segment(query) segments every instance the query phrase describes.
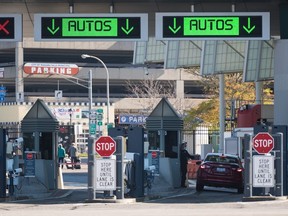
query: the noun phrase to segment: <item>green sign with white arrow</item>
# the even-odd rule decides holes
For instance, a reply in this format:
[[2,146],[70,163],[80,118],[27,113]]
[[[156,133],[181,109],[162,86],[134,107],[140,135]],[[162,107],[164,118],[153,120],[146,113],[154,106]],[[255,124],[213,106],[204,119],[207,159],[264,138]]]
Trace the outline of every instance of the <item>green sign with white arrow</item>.
[[85,40],[89,41],[94,40],[102,40],[100,41],[110,40],[119,41],[117,40],[144,41],[148,40],[148,14],[35,14],[35,25],[34,36],[36,41],[46,40],[44,41],[79,40],[81,41]]
[[191,39],[196,40],[246,40],[270,40],[270,15],[268,12],[258,13],[234,13],[230,12],[231,13],[160,13],[156,13],[156,39],[161,40],[187,40]]

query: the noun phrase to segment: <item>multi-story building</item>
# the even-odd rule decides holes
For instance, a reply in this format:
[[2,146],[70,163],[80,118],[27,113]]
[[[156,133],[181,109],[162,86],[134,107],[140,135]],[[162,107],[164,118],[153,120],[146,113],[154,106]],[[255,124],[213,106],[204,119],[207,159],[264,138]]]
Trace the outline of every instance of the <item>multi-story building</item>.
[[[100,108],[104,110],[103,124],[114,123],[114,116],[125,113],[145,115],[149,115],[151,109],[163,95],[167,97],[166,90],[170,90],[169,99],[176,109],[182,113],[191,107],[196,106],[204,99],[202,88],[199,81],[199,77],[181,68],[176,69],[165,64],[173,64],[173,58],[167,56],[167,44],[155,40],[153,34],[154,22],[151,18],[155,13],[154,3],[143,2],[132,6],[127,0],[116,3],[85,1],[38,1],[1,1],[0,14],[22,14],[23,24],[23,40],[19,42],[0,41],[0,84],[5,94],[2,98],[0,109],[3,114],[5,109],[8,113],[0,116],[0,122],[4,125],[19,125],[27,110],[37,98],[43,99],[55,114],[61,125],[75,125],[76,141],[79,132],[79,143],[87,141],[82,139],[83,133],[88,134],[88,118],[77,117],[76,112],[69,116],[69,110],[80,110],[83,114],[89,110],[89,70],[92,70],[92,109]],[[137,42],[132,40],[126,41],[109,40],[96,41],[34,41],[35,24],[34,14],[54,13],[67,14],[72,13],[83,14],[112,13],[119,13],[147,13],[149,17],[148,27],[149,31],[149,40]],[[54,68],[50,72],[38,70],[36,74],[30,71],[32,65],[52,66],[63,65],[77,67],[78,73],[68,78],[58,74]],[[152,81],[157,81],[161,87],[157,96],[148,95],[139,97],[136,92],[129,90],[128,85],[140,86]],[[93,58],[82,59],[81,54],[89,54],[102,60],[107,67],[107,71],[100,62]],[[187,54],[185,58],[200,58],[201,48],[197,47],[194,54]],[[15,106],[20,107],[16,112],[20,115],[14,115],[8,112]],[[109,106],[107,110],[107,102],[109,102]],[[166,2],[162,3],[167,7]],[[108,80],[109,84],[107,89]]]

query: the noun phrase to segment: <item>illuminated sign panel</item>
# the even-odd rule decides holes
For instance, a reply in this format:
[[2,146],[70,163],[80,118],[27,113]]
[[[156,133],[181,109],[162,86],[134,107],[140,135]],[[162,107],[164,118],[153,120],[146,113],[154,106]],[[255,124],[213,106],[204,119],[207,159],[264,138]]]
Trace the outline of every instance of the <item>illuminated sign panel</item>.
[[188,13],[179,13],[175,14],[169,13],[156,13],[156,39],[161,40],[187,40],[191,39],[195,40],[199,39],[204,40],[238,40],[242,39],[255,40],[270,40],[270,14],[265,12],[266,13]]
[[19,14],[4,14],[6,15],[0,14],[0,42],[3,41],[7,41],[5,42],[12,41],[10,42],[22,41],[22,16]]
[[[62,33],[64,37],[91,37],[89,36],[96,37],[116,37],[121,34],[118,34],[118,19],[114,18],[103,18],[99,19],[89,18],[83,18],[73,19],[69,18],[67,19],[63,19],[62,22],[63,27],[62,29]],[[137,33],[140,35],[138,30]],[[139,19],[138,22],[140,21]]]
[[50,14],[35,14],[35,26],[40,26],[35,28],[34,36],[36,41],[43,40],[55,40],[85,40],[89,41],[94,40],[113,40],[115,41],[120,40],[143,41],[148,41],[148,15],[146,14],[82,14],[64,14],[60,15]]

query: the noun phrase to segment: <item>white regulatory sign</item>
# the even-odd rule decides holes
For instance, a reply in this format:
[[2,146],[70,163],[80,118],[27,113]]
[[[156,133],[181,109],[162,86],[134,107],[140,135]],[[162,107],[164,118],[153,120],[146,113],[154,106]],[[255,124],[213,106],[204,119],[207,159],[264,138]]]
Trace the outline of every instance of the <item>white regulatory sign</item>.
[[253,187],[273,187],[275,186],[274,173],[274,156],[260,155],[254,155],[253,158]]
[[55,98],[57,99],[61,99],[62,97],[62,90],[55,90]]
[[96,159],[96,183],[95,181],[96,190],[101,190],[105,191],[116,190],[116,160],[112,159]]

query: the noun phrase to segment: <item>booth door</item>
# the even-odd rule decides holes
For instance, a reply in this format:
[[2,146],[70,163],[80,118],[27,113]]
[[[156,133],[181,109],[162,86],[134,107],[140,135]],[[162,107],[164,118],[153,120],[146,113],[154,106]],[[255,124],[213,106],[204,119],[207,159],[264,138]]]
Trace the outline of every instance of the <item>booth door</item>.
[[165,157],[172,158],[177,158],[178,156],[179,147],[178,142],[178,132],[176,131],[166,131],[165,136]]

